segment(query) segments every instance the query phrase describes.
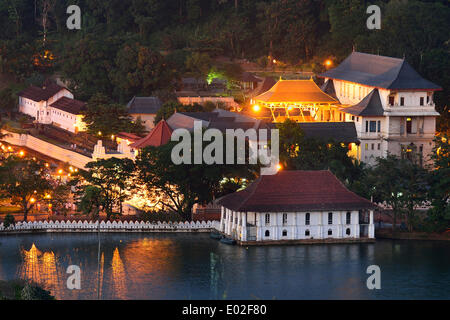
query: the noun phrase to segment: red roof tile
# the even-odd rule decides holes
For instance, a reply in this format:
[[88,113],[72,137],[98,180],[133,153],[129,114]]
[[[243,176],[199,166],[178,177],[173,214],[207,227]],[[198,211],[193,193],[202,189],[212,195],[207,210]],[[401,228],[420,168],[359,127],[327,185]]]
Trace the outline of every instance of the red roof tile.
[[161,120],[150,132],[147,136],[136,142],[130,145],[131,148],[140,149],[150,146],[158,147],[165,144],[170,141],[173,130],[170,127],[165,120]]
[[361,197],[350,191],[329,171],[281,171],[274,175],[265,175],[260,177],[246,189],[226,196],[218,200],[219,204],[229,209],[240,212],[286,212],[338,210],[348,210],[371,209],[377,207],[368,200]]
[[77,100],[66,97],[62,97],[50,105],[51,107],[76,115],[81,114],[86,104],[87,103]]
[[64,88],[60,86],[55,83],[50,83],[42,88],[35,86],[31,86],[25,89],[18,94],[20,96],[38,102],[47,100],[53,96]]

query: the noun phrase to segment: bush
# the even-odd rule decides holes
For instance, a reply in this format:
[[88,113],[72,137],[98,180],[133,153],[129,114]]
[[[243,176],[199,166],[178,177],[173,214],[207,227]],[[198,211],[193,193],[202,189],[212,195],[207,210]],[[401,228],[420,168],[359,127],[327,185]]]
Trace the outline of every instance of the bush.
[[8,213],[5,217],[4,222],[4,227],[7,228],[12,225],[14,226],[15,224],[15,219],[13,215],[9,214]]

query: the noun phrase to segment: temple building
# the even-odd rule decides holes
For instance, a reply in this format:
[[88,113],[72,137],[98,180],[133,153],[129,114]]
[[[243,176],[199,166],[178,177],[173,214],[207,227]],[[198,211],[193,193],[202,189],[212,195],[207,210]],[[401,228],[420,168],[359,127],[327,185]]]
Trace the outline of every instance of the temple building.
[[270,111],[270,117],[273,122],[283,122],[287,118],[301,122],[308,122],[317,121],[321,122],[328,121],[340,121],[337,119],[338,105],[339,101],[322,91],[311,78],[310,80],[280,80],[271,88],[267,91],[253,98],[252,101],[255,111],[262,109],[267,112]]
[[280,171],[274,175],[262,175],[244,190],[233,193],[218,199],[217,203],[221,206],[220,232],[243,245],[256,244],[270,244],[295,243],[372,241],[374,237],[374,229],[373,216],[376,205],[350,191],[329,171]]
[[58,85],[50,80],[46,80],[41,87],[31,86],[25,89],[18,94],[19,100],[19,112],[26,114],[34,118],[37,123],[46,124],[50,124],[68,131],[75,133],[81,131],[85,131],[86,127],[81,113],[85,106],[84,102],[76,100],[73,95],[68,89]]
[[357,154],[358,159],[369,164],[374,164],[377,157],[384,157],[391,154],[404,158],[408,158],[419,164],[423,164],[429,160],[429,155],[433,148],[433,140],[435,135],[436,119],[439,114],[435,109],[433,98],[434,91],[441,90],[439,86],[423,78],[403,59],[354,52],[337,67],[329,70],[319,76],[325,79],[323,88],[325,92],[336,97],[341,105],[339,110],[343,112],[344,121],[354,121],[361,144]]

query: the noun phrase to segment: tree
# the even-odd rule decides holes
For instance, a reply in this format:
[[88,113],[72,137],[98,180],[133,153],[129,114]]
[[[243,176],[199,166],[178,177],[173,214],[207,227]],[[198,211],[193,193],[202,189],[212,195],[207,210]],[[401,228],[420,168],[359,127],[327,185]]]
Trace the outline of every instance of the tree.
[[95,95],[89,100],[83,113],[84,117],[83,120],[86,124],[88,132],[95,135],[99,134],[103,136],[109,136],[123,131],[127,132],[135,130],[139,131],[137,125],[132,123],[132,119],[125,106],[118,104],[112,103],[108,97],[100,93]]
[[431,185],[428,193],[428,197],[431,202],[432,207],[428,212],[428,219],[431,223],[433,231],[443,231],[450,226],[450,207],[449,203],[450,195],[450,143],[448,135],[441,134],[435,138],[435,146],[433,150],[432,157],[434,164],[434,170],[431,171],[429,184]]
[[409,230],[412,231],[414,219],[414,213],[415,206],[421,203],[425,200],[425,191],[427,187],[426,180],[426,172],[421,168],[412,162],[406,159],[401,159],[389,154],[386,158],[377,158],[376,165],[372,168],[368,169],[367,181],[366,182],[371,188],[371,194],[376,202],[383,202],[392,209],[393,225],[393,234],[396,230],[397,219],[406,214]]
[[[11,88],[7,88],[1,91],[0,92],[0,112],[2,111],[8,113],[9,118],[11,118],[11,114],[16,107],[16,99],[12,89]],[[1,114],[0,116],[0,122],[1,120]]]
[[22,159],[14,156],[10,156],[4,160],[0,169],[0,190],[2,197],[7,198],[11,200],[11,204],[20,206],[24,215],[24,221],[27,221],[28,214],[38,201],[43,200],[47,194],[51,189],[51,184],[48,177],[47,168],[38,162],[31,159]]
[[212,61],[210,57],[207,53],[194,52],[193,54],[186,59],[186,68],[193,77],[198,80],[202,79],[205,80],[212,66]]
[[[130,192],[134,189],[133,179],[134,165],[132,160],[126,159],[108,158],[110,159],[101,159],[94,162],[90,162],[85,166],[88,170],[80,173],[84,179],[84,183],[81,187],[81,192],[77,193],[82,196],[79,198],[81,203],[88,204],[87,207],[98,209],[100,206],[107,213],[108,220],[118,207],[120,215],[122,212],[122,203],[130,198]],[[94,196],[96,201],[92,201]]]
[[[224,191],[231,190],[222,188],[221,181],[225,178],[239,180],[243,178],[252,181],[255,177],[258,166],[254,165],[226,165],[214,164],[210,165],[204,164],[183,164],[177,165],[173,163],[171,156],[172,150],[176,143],[171,142],[160,147],[152,147],[144,148],[137,157],[136,164],[138,177],[138,181],[147,188],[148,192],[156,192],[165,195],[166,200],[162,199],[161,202],[164,207],[171,211],[177,212],[184,220],[191,221],[191,216],[192,208],[195,203],[205,204],[211,202],[218,194],[223,195]],[[202,151],[206,145],[204,143]],[[224,160],[226,156],[224,151]],[[192,144],[194,139],[191,139]]]
[[115,85],[117,93],[121,100],[127,100],[136,95],[148,96],[152,95],[154,91],[165,89],[173,89],[175,84],[175,71],[171,65],[157,52],[152,50],[148,47],[137,44],[124,46],[117,54],[115,61],[116,67],[111,71],[110,76],[112,83]]

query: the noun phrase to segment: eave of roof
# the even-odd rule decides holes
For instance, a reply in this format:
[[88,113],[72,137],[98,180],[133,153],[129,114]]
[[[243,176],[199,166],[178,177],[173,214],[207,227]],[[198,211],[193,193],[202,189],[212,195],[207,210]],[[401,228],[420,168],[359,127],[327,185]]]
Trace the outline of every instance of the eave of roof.
[[336,99],[325,93],[318,87],[312,79],[308,80],[279,80],[270,90],[255,97],[252,99],[257,103],[268,103],[266,104],[275,103],[319,103],[331,104],[339,102]]
[[339,110],[356,116],[384,116],[384,111],[378,89],[374,89],[362,100],[358,104],[348,107],[343,107]]
[[423,78],[403,59],[375,55],[357,52],[353,52],[338,66],[319,75],[319,77],[348,81],[381,89],[398,90],[428,90],[433,91],[442,89],[441,87]]

